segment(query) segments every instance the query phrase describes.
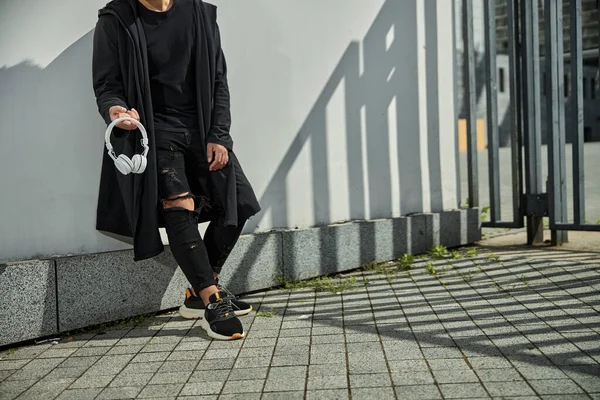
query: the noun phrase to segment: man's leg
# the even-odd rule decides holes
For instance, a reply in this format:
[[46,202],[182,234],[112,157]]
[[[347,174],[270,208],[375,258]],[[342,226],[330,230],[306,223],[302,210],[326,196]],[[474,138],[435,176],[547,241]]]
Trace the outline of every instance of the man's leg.
[[223,266],[237,242],[243,230],[246,221],[239,222],[237,226],[229,226],[223,227],[214,220],[208,226],[204,237],[204,241],[208,255],[210,263],[214,272],[214,277],[217,278],[220,273]]
[[241,322],[236,317],[231,301],[227,300],[225,295],[221,295],[216,283],[205,246],[199,233],[197,215],[194,211],[194,200],[188,193],[170,196],[163,202],[165,225],[172,253],[193,288],[191,295],[197,299],[196,294],[198,294],[205,307],[203,311],[203,317],[201,325],[211,337],[222,340],[242,339],[245,335]]
[[[214,278],[217,279],[225,262],[238,241],[246,221],[240,221],[237,226],[231,226],[223,227],[217,221],[213,220],[209,225],[205,234],[204,239],[209,259],[214,272]],[[221,285],[218,285],[219,289],[228,295],[228,299],[231,303],[236,316],[243,316],[248,314],[252,311],[253,307],[249,304],[236,298],[234,295]]]
[[202,318],[201,325],[211,337],[223,340],[239,339],[245,336],[241,322],[234,314],[231,302],[224,300],[227,296],[220,294],[206,249],[198,230],[198,214],[195,210],[194,197],[187,178],[185,150],[189,144],[188,135],[172,132],[164,132],[157,135],[158,186],[162,205],[162,212],[171,250],[175,259],[193,288],[185,302],[192,307],[189,309],[197,314],[196,318]]
[[209,297],[218,292],[207,250],[198,231],[198,223],[197,216],[194,211],[194,199],[187,193],[168,196],[168,200],[163,201],[165,225],[171,249],[175,258],[195,292],[201,297],[206,306],[209,302]]

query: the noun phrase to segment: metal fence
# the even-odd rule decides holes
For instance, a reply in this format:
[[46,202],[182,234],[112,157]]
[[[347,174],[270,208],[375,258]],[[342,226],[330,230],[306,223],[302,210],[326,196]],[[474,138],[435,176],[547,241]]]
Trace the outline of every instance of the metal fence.
[[[567,241],[567,230],[600,231],[600,225],[585,223],[583,95],[582,76],[582,0],[572,0],[568,3],[570,18],[570,75],[571,97],[570,118],[565,119],[564,95],[563,0],[506,0],[508,20],[508,44],[511,129],[511,144],[512,220],[503,220],[501,216],[499,145],[497,101],[496,36],[496,10],[494,1],[484,0],[485,61],[487,117],[487,146],[489,169],[489,220],[483,223],[483,227],[520,228],[527,226],[528,244],[543,242],[544,217],[549,218],[549,227],[552,233],[552,243],[556,245]],[[473,25],[473,0],[462,0],[463,79],[467,132],[467,158],[469,207],[479,207],[478,162],[476,126],[476,74]],[[569,221],[567,215],[567,176],[565,128],[573,129],[574,135],[572,146],[573,220]],[[546,124],[548,161],[548,175],[544,178],[542,164],[542,124]],[[544,58],[540,58],[540,26],[544,27]],[[545,106],[545,117],[542,121],[542,111]],[[543,84],[545,102],[541,96]]]

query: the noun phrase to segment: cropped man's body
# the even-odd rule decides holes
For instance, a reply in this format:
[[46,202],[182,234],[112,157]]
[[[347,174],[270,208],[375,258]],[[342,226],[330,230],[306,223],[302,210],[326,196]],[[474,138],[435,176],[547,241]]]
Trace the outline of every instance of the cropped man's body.
[[[230,135],[229,89],[227,83],[227,71],[216,20],[216,8],[199,0],[114,0],[100,11],[94,41],[93,80],[99,111],[107,123],[119,117],[132,117],[141,122],[148,131],[150,142],[147,171],[140,176],[120,175],[105,155],[100,188],[97,229],[133,237],[136,260],[152,257],[162,252],[163,248],[158,231],[159,225],[166,228],[172,253],[190,283],[186,302],[181,312],[184,317],[204,317],[203,326],[211,336],[220,339],[233,339],[243,337],[245,332],[236,316],[249,311],[251,307],[222,292],[218,286],[218,274],[239,236],[247,219],[260,210],[256,197],[233,151],[233,142]],[[136,129],[135,122],[125,121],[116,126],[114,143],[117,151],[128,154],[139,150],[139,139],[130,131]],[[211,221],[203,240],[200,236],[197,223]]]

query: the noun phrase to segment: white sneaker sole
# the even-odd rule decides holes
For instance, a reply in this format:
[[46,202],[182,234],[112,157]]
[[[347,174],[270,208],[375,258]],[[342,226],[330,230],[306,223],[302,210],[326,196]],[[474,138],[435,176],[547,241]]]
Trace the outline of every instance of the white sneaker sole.
[[[204,315],[204,309],[191,309],[183,305],[179,309],[179,313],[182,318],[189,319],[203,319]],[[239,310],[233,312],[238,317],[248,315],[253,309],[252,305],[248,310]]]
[[241,339],[245,337],[245,331],[240,334],[234,334],[232,337],[221,335],[211,330],[210,326],[207,320],[203,318],[200,323],[201,327],[205,330],[210,337],[214,339],[228,341]]
[[245,310],[238,310],[234,311],[234,314],[238,317],[248,315],[253,309],[253,307],[251,305],[250,308]]
[[187,307],[183,304],[179,309],[179,315],[184,318],[187,319],[203,319],[204,315],[204,310],[202,309],[191,309]]

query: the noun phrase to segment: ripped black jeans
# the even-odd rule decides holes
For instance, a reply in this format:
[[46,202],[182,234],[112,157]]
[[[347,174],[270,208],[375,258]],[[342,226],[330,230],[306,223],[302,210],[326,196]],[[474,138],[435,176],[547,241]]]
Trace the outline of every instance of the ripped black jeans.
[[[225,262],[238,240],[246,221],[239,221],[237,226],[221,226],[218,221],[217,211],[212,208],[208,201],[210,197],[209,164],[204,155],[206,151],[198,141],[194,132],[172,132],[156,131],[156,142],[159,192],[162,202],[189,192],[187,197],[194,198],[195,210],[191,211],[181,208],[163,208],[164,223],[173,255],[193,289],[198,291],[210,286],[217,284],[213,273],[219,274]],[[199,219],[210,221],[203,240],[198,230]],[[188,176],[193,177],[193,181],[188,180]]]

